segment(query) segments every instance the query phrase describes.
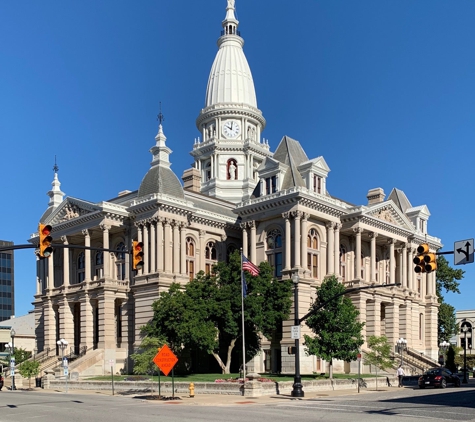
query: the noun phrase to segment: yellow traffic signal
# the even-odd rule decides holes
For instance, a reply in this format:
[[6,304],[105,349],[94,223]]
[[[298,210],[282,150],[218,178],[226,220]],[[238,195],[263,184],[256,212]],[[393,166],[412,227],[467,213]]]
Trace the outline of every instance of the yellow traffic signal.
[[143,251],[143,242],[133,241],[133,250],[132,255],[133,253],[132,260],[133,268],[134,270],[138,270],[142,269],[144,264],[143,259],[144,254]]
[[52,241],[52,238],[50,234],[52,230],[52,226],[46,225],[40,223],[38,227],[39,235],[39,247],[40,251],[39,253],[40,257],[44,258],[48,258],[52,253],[53,249],[51,245]]
[[417,266],[413,269],[417,273],[423,273],[425,272],[429,273],[433,271],[437,270],[437,258],[435,253],[430,253],[428,244],[425,243],[418,246],[417,251],[418,255],[413,259],[413,263]]

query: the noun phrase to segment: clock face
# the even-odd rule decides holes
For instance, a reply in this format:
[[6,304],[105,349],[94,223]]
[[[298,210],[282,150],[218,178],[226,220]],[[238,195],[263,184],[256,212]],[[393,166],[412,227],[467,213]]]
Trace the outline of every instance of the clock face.
[[240,132],[240,126],[238,122],[234,121],[228,121],[224,123],[223,128],[223,132],[225,136],[230,138],[234,138],[238,136]]

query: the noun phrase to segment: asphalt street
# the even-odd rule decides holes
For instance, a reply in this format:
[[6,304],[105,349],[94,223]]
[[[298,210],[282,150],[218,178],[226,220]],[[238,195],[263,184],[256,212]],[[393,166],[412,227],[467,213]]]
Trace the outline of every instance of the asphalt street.
[[416,388],[392,388],[385,391],[343,395],[319,394],[300,400],[294,400],[287,396],[261,397],[257,398],[212,396],[204,398],[169,401],[148,400],[146,396],[113,396],[98,392],[79,393],[75,392],[35,391],[1,391],[0,396],[0,422],[46,421],[51,422],[93,422],[97,421],[112,422],[139,422],[157,420],[161,422],[190,421],[197,422],[206,421],[247,422],[258,421],[287,422],[294,419],[300,422],[315,421],[345,422],[363,419],[367,422],[389,421],[394,422],[404,421],[408,422],[425,420],[438,421],[475,421],[475,384],[456,388],[420,390]]

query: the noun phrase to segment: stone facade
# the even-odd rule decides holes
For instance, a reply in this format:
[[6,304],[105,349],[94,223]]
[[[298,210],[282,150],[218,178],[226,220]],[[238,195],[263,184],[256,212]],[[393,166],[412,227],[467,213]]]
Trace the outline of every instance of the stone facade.
[[[315,289],[327,275],[335,275],[348,287],[401,283],[401,287],[367,290],[352,294],[351,299],[360,311],[360,320],[365,321],[364,336],[385,334],[394,345],[398,337],[405,337],[410,348],[433,358],[437,357],[437,301],[434,274],[415,275],[412,264],[416,247],[425,240],[433,251],[441,247],[440,240],[427,234],[429,211],[425,205],[413,207],[402,191],[394,188],[386,200],[382,188],[369,189],[367,205],[354,205],[334,197],[327,191],[327,180],[330,169],[322,156],[310,160],[298,141],[285,136],[273,154],[262,134],[266,121],[258,108],[250,69],[244,54],[233,2],[228,2],[219,49],[210,74],[205,108],[201,110],[196,123],[201,136],[195,140],[191,154],[194,160],[193,168],[184,172],[182,185],[171,169],[169,149],[161,122],[151,151],[153,160],[138,190],[121,192],[115,199],[95,203],[63,195],[55,172],[48,208],[39,221],[53,226],[54,244],[59,244],[49,259],[38,259],[35,302],[36,331],[38,351],[53,353],[58,339],[65,337],[75,355],[91,354],[100,349],[104,360],[97,372],[107,372],[108,362],[114,360],[115,371],[130,370],[128,359],[140,342],[140,328],[152,318],[152,302],[174,282],[185,284],[201,270],[209,271],[211,266],[239,247],[252,262],[270,261],[279,280],[299,274],[299,313],[304,316],[315,297]],[[291,319],[284,323],[274,338],[262,341],[262,353],[249,363],[248,371],[293,373],[294,357],[287,354],[287,347],[294,343],[290,335]],[[131,269],[129,250],[134,239],[145,244],[144,268],[134,274]],[[301,373],[325,372],[324,361],[306,356],[301,347]],[[349,364],[336,364],[335,370],[349,371]],[[36,244],[39,235],[33,234],[31,242]],[[93,249],[76,249],[77,244]],[[303,325],[302,334],[310,332]]]

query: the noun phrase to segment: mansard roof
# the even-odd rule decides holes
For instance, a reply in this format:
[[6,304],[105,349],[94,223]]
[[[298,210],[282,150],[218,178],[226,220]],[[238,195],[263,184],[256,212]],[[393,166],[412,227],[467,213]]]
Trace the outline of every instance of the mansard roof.
[[397,207],[404,213],[410,208],[412,208],[412,206],[410,202],[404,192],[396,188],[393,188],[388,198],[388,200],[392,200]]

